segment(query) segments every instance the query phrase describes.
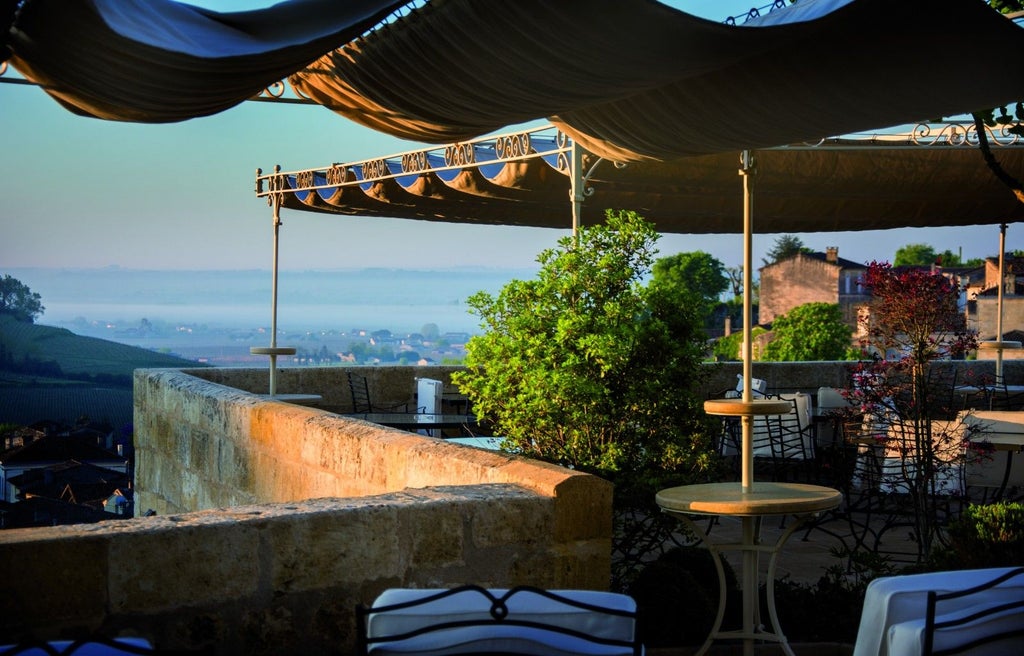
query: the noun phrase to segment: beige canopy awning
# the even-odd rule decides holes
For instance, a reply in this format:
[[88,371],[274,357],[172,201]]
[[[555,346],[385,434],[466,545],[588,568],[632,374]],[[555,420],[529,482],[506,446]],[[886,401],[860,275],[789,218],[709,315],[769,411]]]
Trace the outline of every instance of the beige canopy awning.
[[1024,53],[1024,31],[980,1],[944,0],[923,4],[883,0],[807,0],[736,27],[699,19],[650,0],[525,0],[485,5],[469,0],[433,2],[410,16],[330,53],[290,78],[297,91],[353,120],[388,133],[434,144],[461,140],[544,116],[589,151],[616,161],[659,159],[768,147],[972,111],[1024,98],[1024,78],[996,62],[1020,62]]
[[738,26],[705,21],[652,0],[525,0],[486,3],[475,0],[437,0],[408,2],[400,16],[390,13],[405,4],[391,0],[290,0],[255,12],[217,13],[166,0],[33,0],[20,6],[3,38],[16,68],[73,111],[106,119],[145,122],[177,121],[222,111],[287,75],[296,91],[354,121],[394,135],[434,144],[470,139],[528,121],[547,118],[591,153],[618,161],[657,160],[771,147],[989,108],[1024,99],[1024,78],[1012,66],[1024,59],[1024,30],[980,1],[934,0],[926,4],[880,0],[804,0]]
[[[918,127],[906,134],[828,140],[823,143],[762,150],[756,153],[757,223],[761,232],[814,232],[979,224],[1024,221],[1024,205],[992,174],[970,135],[974,125],[944,124]],[[327,167],[264,176],[263,191],[284,190],[281,201],[284,208],[359,216],[404,218],[446,222],[564,228],[571,227],[569,143],[552,129],[541,127],[527,131]],[[587,184],[594,190],[582,205],[583,224],[600,222],[606,208],[635,210],[665,233],[738,233],[743,232],[738,153],[724,153],[660,162],[633,162],[622,168],[586,153],[583,170],[593,170]],[[1024,176],[1024,140],[991,137],[994,154],[1007,170]]]

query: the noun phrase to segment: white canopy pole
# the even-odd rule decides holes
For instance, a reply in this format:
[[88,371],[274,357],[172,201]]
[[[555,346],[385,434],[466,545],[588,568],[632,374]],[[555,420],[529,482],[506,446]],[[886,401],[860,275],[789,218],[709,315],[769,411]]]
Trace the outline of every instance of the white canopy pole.
[[[742,401],[746,405],[753,401],[752,389],[752,257],[753,171],[753,156],[749,150],[743,150],[741,154],[741,166],[739,173],[743,178],[744,210],[743,273],[743,339],[741,351],[743,378]],[[744,492],[753,492],[753,415],[747,414],[741,418],[742,432],[742,460],[741,481]]]
[[[293,355],[297,350],[293,347],[277,347],[278,284],[279,230],[281,225],[280,212],[282,201],[282,191],[276,185],[282,184],[281,180],[276,176],[270,181],[272,193],[268,195],[268,202],[272,208],[273,236],[272,285],[272,314],[270,347],[250,347],[250,353],[258,355],[267,355],[270,359],[269,394],[272,398],[277,392],[277,376],[276,363],[278,355]],[[275,166],[275,174],[280,174],[280,166]],[[259,178],[260,171],[256,171]]]
[[996,324],[996,340],[997,344],[995,372],[997,383],[1001,384],[1003,380],[1003,329],[1002,324],[1003,314],[1005,277],[1005,239],[1007,224],[1003,223],[1000,228],[998,271],[997,311]]
[[581,224],[582,205],[585,199],[584,188],[585,183],[584,178],[582,154],[582,148],[573,140],[571,146],[571,168],[570,177],[571,183],[570,192],[570,196],[572,211],[572,233],[574,237],[578,235]]
[[281,199],[279,194],[272,195],[273,235],[272,289],[272,306],[271,339],[270,347],[274,351],[270,355],[270,385],[269,392],[271,396],[276,394],[277,323],[278,307],[278,273],[279,251],[279,230],[281,225],[280,214]]

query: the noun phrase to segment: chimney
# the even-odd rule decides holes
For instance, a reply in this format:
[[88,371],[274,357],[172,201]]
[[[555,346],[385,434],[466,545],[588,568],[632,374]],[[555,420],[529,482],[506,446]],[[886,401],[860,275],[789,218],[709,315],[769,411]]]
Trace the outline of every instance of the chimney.
[[838,247],[826,247],[826,256],[825,261],[831,263],[838,263]]

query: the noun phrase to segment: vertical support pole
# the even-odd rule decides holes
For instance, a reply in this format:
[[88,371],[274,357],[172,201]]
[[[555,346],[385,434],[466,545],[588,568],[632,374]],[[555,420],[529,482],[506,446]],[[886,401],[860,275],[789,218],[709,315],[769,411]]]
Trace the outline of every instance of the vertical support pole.
[[742,519],[742,537],[744,548],[742,554],[742,611],[743,615],[742,626],[742,631],[744,635],[743,646],[743,656],[754,656],[754,641],[753,636],[757,627],[755,621],[759,614],[758,602],[759,598],[759,560],[756,548],[759,533],[757,524],[761,519],[745,515]]
[[571,183],[570,192],[570,196],[572,211],[572,233],[574,237],[578,236],[579,231],[581,224],[582,205],[584,201],[584,179],[582,149],[578,145],[574,139],[571,145],[571,168],[570,177]]
[[[268,180],[269,184],[268,205],[272,206],[273,232],[272,291],[271,307],[272,313],[270,347],[250,347],[250,353],[254,355],[267,355],[270,359],[269,397],[274,397],[277,392],[277,356],[282,355],[295,355],[296,349],[292,347],[277,347],[277,340],[278,259],[279,247],[280,210],[283,202],[284,184],[280,175],[280,166],[276,166],[274,176]],[[257,194],[262,193],[262,171],[257,168]]]
[[[277,351],[277,324],[278,302],[278,271],[279,249],[279,230],[281,225],[280,214],[281,197],[279,193],[271,194],[271,200],[273,220],[273,252],[272,275],[272,307],[270,367],[269,392],[270,396],[276,395],[277,387],[277,371],[276,367]],[[274,171],[279,173],[280,167],[276,166]]]
[[1000,227],[999,252],[998,266],[999,276],[999,285],[997,295],[996,339],[997,343],[995,371],[997,384],[1003,384],[1003,329],[1002,325],[1004,301],[1005,273],[1005,240],[1007,224],[1003,223]]
[[[752,153],[747,149],[741,152],[741,166],[739,173],[743,178],[744,216],[743,267],[743,339],[741,351],[743,378],[742,400],[745,404],[752,402],[752,278],[752,247],[753,183],[754,165]],[[744,492],[753,492],[753,417],[745,414],[742,418],[742,460],[741,483]]]
[[[742,401],[747,404],[753,401],[752,388],[752,249],[753,181],[754,165],[752,153],[745,149],[741,154],[741,167],[739,173],[743,178],[744,216],[743,269],[743,325],[742,360],[743,380]],[[758,562],[757,551],[753,548],[756,542],[755,517],[743,517],[742,526],[744,550],[742,556],[743,574],[742,603],[743,623],[742,630],[744,635],[743,656],[754,656],[754,641],[750,636],[754,635],[758,598]],[[741,484],[743,493],[753,493],[753,415],[747,414],[742,417],[742,461]]]

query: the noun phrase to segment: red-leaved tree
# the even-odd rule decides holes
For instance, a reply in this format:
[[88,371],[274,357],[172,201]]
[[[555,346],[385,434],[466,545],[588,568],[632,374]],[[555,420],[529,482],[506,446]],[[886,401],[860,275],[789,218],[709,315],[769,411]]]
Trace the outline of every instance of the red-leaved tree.
[[935,360],[961,358],[968,351],[977,348],[977,335],[967,328],[959,303],[961,289],[956,281],[940,273],[923,268],[894,269],[890,264],[871,261],[861,283],[873,296],[869,313],[862,318],[865,351],[877,354],[874,360],[862,362],[854,372],[855,385],[850,397],[868,417],[863,425],[876,441],[876,460],[888,468],[879,474],[881,485],[890,492],[893,499],[903,502],[902,512],[916,537],[919,560],[928,557],[936,538],[940,538],[946,509],[959,490],[956,475],[963,460],[964,427],[958,423],[950,405],[953,382],[929,366]]

